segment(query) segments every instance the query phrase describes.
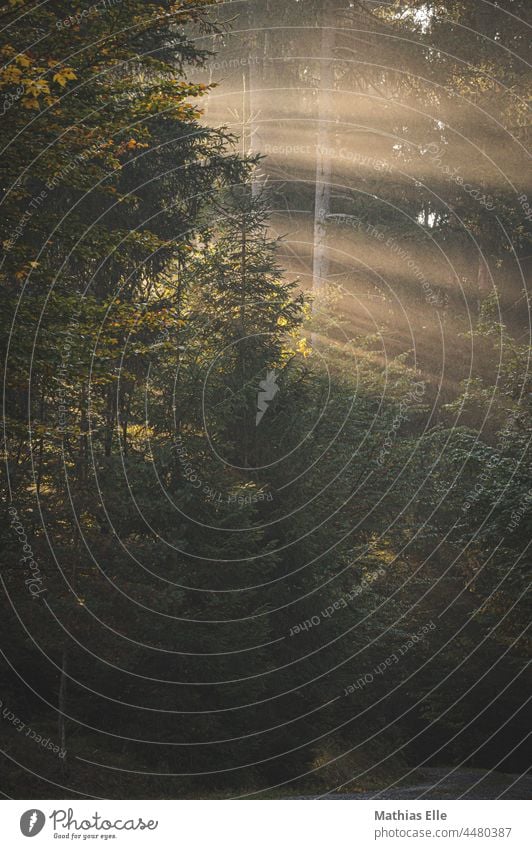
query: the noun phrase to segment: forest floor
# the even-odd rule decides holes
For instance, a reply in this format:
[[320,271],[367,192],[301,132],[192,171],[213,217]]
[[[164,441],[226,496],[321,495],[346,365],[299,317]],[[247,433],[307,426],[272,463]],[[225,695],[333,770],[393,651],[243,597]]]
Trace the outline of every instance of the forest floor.
[[532,799],[532,775],[507,774],[479,769],[468,769],[438,768],[422,768],[416,771],[414,783],[391,786],[383,790],[359,791],[318,796],[298,797],[308,799],[312,798],[340,800],[351,799],[384,799],[388,800],[417,799]]

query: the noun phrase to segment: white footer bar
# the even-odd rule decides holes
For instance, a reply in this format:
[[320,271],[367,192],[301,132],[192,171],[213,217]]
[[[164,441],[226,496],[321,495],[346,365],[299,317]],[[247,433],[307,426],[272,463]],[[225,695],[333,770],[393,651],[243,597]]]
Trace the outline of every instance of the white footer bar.
[[531,801],[378,801],[368,800],[204,801],[153,801],[149,800],[83,801],[46,800],[1,802],[0,817],[2,844],[7,848],[25,846],[42,847],[68,845],[134,847],[201,849],[326,849],[363,849],[380,846],[414,849],[418,847],[491,847],[527,849],[532,846],[530,822]]

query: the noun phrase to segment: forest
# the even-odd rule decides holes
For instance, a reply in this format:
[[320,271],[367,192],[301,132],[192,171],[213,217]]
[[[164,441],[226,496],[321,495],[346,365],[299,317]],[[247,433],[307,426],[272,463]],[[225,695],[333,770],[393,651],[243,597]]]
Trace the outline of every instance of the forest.
[[4,799],[261,799],[348,796],[366,798],[530,798],[530,544],[532,536],[532,403],[531,356],[532,180],[529,166],[531,18],[527,0],[160,0],[4,1],[0,13],[1,260],[2,444],[0,759]]

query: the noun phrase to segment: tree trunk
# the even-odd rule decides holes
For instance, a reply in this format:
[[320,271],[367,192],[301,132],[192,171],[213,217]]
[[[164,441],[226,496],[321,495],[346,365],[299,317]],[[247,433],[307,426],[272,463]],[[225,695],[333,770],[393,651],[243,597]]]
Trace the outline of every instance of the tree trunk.
[[319,107],[316,160],[313,254],[313,294],[315,298],[322,293],[326,285],[329,265],[326,240],[327,230],[327,220],[330,213],[332,165],[331,160],[331,122],[333,114],[332,105],[332,92],[334,85],[334,65],[333,54],[335,43],[335,33],[334,29],[335,17],[333,13],[331,0],[324,4],[322,16],[322,33],[320,53],[320,74]]
[[114,425],[114,388],[113,384],[109,384],[107,388],[106,411],[105,437],[104,442],[104,452],[106,457],[111,457],[112,452],[112,448]]
[[491,286],[490,283],[490,272],[489,267],[483,255],[479,251],[478,260],[478,268],[477,281],[480,297],[482,298],[489,294]]
[[[44,437],[41,432],[39,440],[38,457],[36,483],[36,488],[37,494],[39,497],[41,488],[43,472],[44,454]],[[45,400],[45,392],[44,385],[41,391],[40,416],[40,423],[43,428],[45,422],[45,411],[46,407]]]
[[65,645],[63,651],[58,696],[58,732],[60,749],[65,753],[61,760],[61,770],[64,775],[67,767],[66,742],[66,717],[65,717],[67,698],[67,685],[68,649]]
[[87,398],[88,396],[85,384],[83,384],[80,399],[80,427],[79,450],[78,464],[79,472],[79,478],[81,483],[85,484],[88,476],[88,435],[89,427],[87,406],[88,406]]
[[[261,93],[264,77],[264,66],[266,45],[265,32],[261,26],[260,16],[257,12],[256,4],[250,3],[248,10],[248,18],[249,32],[253,34],[248,40],[247,63],[248,114],[247,127],[248,132],[247,151],[249,156],[257,155],[260,151],[261,143],[259,129],[259,121],[261,114]],[[253,175],[252,186],[252,194],[255,198],[261,191],[262,176],[258,171]]]

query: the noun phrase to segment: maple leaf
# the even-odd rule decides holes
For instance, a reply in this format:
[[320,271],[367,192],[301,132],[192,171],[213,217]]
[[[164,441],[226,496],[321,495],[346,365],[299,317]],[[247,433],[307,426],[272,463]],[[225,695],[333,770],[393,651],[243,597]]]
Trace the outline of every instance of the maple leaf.
[[17,68],[13,66],[11,66],[4,69],[1,73],[1,77],[0,77],[2,84],[18,83],[20,79],[22,73],[21,69]]
[[28,78],[24,78],[21,82],[25,85],[26,93],[37,97],[41,94],[49,94],[50,91],[48,83],[44,80],[32,80]]
[[72,68],[65,67],[60,71],[53,75],[53,81],[58,83],[63,88],[69,80],[73,80],[78,79]]

